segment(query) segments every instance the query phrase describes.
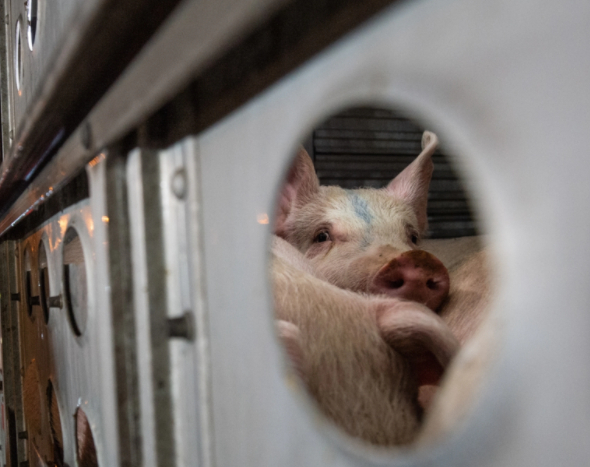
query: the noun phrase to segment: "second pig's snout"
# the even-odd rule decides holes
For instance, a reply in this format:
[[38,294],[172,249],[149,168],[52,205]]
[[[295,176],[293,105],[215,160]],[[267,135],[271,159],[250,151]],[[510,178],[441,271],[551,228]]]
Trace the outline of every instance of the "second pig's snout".
[[370,293],[384,294],[393,297],[419,302],[434,310],[438,308],[448,295],[450,282],[448,272],[446,268],[441,261],[431,254],[422,250],[412,250],[398,256],[381,268],[370,285]]

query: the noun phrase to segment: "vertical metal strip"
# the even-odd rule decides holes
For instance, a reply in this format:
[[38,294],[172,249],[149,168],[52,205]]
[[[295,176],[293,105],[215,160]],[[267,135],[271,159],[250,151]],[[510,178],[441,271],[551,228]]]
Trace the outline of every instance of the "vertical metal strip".
[[9,151],[12,143],[10,136],[12,128],[10,107],[10,102],[9,83],[11,78],[10,67],[8,62],[12,48],[9,46],[9,39],[11,28],[8,11],[10,10],[9,0],[0,1],[0,17],[3,21],[3,27],[0,28],[0,104],[1,126],[1,138],[2,160]]
[[5,446],[8,465],[11,467],[18,466],[18,461],[16,452],[17,448],[16,417],[14,416],[15,394],[15,375],[12,364],[15,358],[13,344],[14,336],[11,315],[11,307],[12,309],[9,267],[9,242],[3,242],[0,247],[0,254],[2,258],[0,265],[0,317],[2,332],[2,366],[3,370],[5,403],[6,406],[5,421],[7,428]]
[[132,255],[134,278],[134,297],[136,326],[138,365],[138,374],[140,389],[140,398],[143,460],[143,467],[156,467],[157,460],[155,442],[155,425],[153,399],[152,356],[149,320],[149,307],[147,277],[147,252],[145,246],[143,195],[143,190],[141,174],[141,153],[140,149],[134,149],[129,155],[127,165],[130,229],[133,240],[132,245]]
[[18,319],[19,307],[18,294],[20,289],[18,281],[17,248],[16,241],[5,241],[0,249],[3,260],[0,270],[1,310],[2,341],[5,401],[7,407],[9,440],[6,444],[9,446],[10,465],[15,466],[26,459],[25,444],[17,435],[25,431],[22,398],[22,390],[19,323]]
[[165,253],[164,248],[159,155],[157,151],[151,150],[142,150],[141,164],[143,184],[145,224],[145,241],[147,253],[147,274],[150,326],[150,333],[152,348],[152,365],[157,465],[161,467],[172,467],[176,465],[170,374],[169,328],[168,323]]
[[201,195],[202,179],[199,144],[197,138],[190,138],[185,145],[187,153],[185,161],[188,173],[194,177],[194,182],[188,185],[188,224],[189,239],[191,243],[192,257],[193,288],[192,292],[196,325],[196,334],[198,370],[198,399],[201,453],[200,451],[200,459],[202,467],[215,467],[213,443],[212,393],[211,379],[208,311],[205,278],[205,258],[203,240],[204,223],[202,209],[202,199]]
[[106,190],[107,200],[109,251],[109,264],[113,334],[115,363],[117,408],[119,435],[119,451],[121,467],[138,467],[142,465],[142,446],[137,361],[131,254],[131,243],[128,210],[128,197],[126,181],[126,170],[127,152],[120,146],[109,151],[107,159]]

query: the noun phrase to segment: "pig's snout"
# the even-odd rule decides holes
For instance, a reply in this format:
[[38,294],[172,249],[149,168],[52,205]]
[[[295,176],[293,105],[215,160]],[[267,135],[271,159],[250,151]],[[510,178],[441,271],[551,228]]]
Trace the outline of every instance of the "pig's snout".
[[450,282],[448,272],[446,268],[441,261],[431,254],[422,250],[412,250],[399,255],[383,267],[377,274],[370,288],[372,293],[377,293],[418,302],[423,304],[433,310],[437,309],[448,295]]

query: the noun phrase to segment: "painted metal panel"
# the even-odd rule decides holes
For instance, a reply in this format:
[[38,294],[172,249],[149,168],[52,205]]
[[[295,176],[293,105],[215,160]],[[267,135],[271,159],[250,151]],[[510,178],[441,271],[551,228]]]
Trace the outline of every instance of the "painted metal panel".
[[[538,6],[532,2],[418,2],[393,9],[344,40],[199,137],[202,180],[205,258],[210,327],[215,456],[219,465],[355,465],[472,466],[586,464],[590,454],[585,440],[590,430],[586,388],[590,382],[590,373],[582,357],[590,351],[587,335],[589,298],[584,280],[590,274],[587,248],[590,189],[585,180],[589,93],[583,91],[590,81],[590,65],[573,57],[585,56],[589,7],[578,3]],[[255,221],[260,213],[272,213],[277,186],[298,141],[318,122],[337,109],[369,102],[404,106],[423,122],[435,126],[458,156],[460,172],[467,175],[496,257],[500,291],[494,307],[504,326],[503,344],[471,416],[449,439],[431,448],[363,456],[348,440],[333,440],[283,375],[279,348],[273,334],[266,261],[270,228]]]

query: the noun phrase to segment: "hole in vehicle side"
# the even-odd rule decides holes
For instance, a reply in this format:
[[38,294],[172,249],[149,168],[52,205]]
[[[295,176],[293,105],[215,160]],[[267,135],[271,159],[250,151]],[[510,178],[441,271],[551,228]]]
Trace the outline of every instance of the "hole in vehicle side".
[[[271,272],[274,288],[277,329],[292,368],[299,376],[318,410],[348,435],[381,447],[407,445],[419,441],[442,378],[455,354],[474,334],[489,309],[487,262],[482,252],[485,248],[472,207],[472,202],[453,166],[454,160],[431,148],[423,128],[398,112],[380,108],[350,108],[329,118],[316,127],[300,149],[281,189],[273,229],[275,234]],[[460,307],[466,304],[453,280],[463,275],[471,257],[480,262],[485,284],[481,288],[471,324],[464,330],[449,305]],[[365,257],[372,248],[380,266],[370,271]],[[368,269],[363,277],[351,277],[358,269]],[[358,248],[341,246],[352,241],[358,240]],[[424,327],[412,335],[411,326]],[[397,220],[381,219],[395,214]],[[367,309],[374,318],[366,319]]]
[[77,407],[75,415],[76,454],[76,459],[79,467],[96,467],[99,465],[95,442],[91,426],[84,410],[80,407]]
[[63,274],[64,300],[72,330],[76,336],[82,336],[86,328],[88,313],[88,295],[87,272],[82,243],[79,235],[75,228],[69,227],[66,232],[63,242]]
[[46,324],[49,322],[50,312],[49,300],[50,294],[50,290],[49,275],[47,255],[46,252],[44,240],[40,240],[38,251],[39,297],[39,301],[42,309],[44,320]]
[[53,460],[55,465],[58,466],[64,465],[63,436],[61,418],[58,400],[52,381],[48,380],[46,391],[46,395],[48,410],[48,415],[51,438],[51,442],[53,453]]
[[23,401],[26,431],[19,436],[27,440],[29,453],[35,453],[34,457],[43,459],[47,462],[52,461],[50,465],[63,466],[63,440],[61,420],[56,394],[51,379],[46,379],[43,375],[47,370],[39,359],[33,358],[28,363],[25,370],[23,380]]
[[40,305],[39,295],[33,295],[33,274],[32,253],[31,248],[27,246],[24,253],[24,297],[27,314],[30,319],[34,319],[34,307]]
[[15,80],[16,88],[19,95],[20,96],[22,92],[23,72],[23,48],[21,36],[22,34],[21,28],[22,19],[20,16],[16,22],[15,31],[14,64]]
[[27,18],[27,39],[29,50],[33,51],[34,46],[37,33],[38,11],[38,0],[29,0],[26,2]]

